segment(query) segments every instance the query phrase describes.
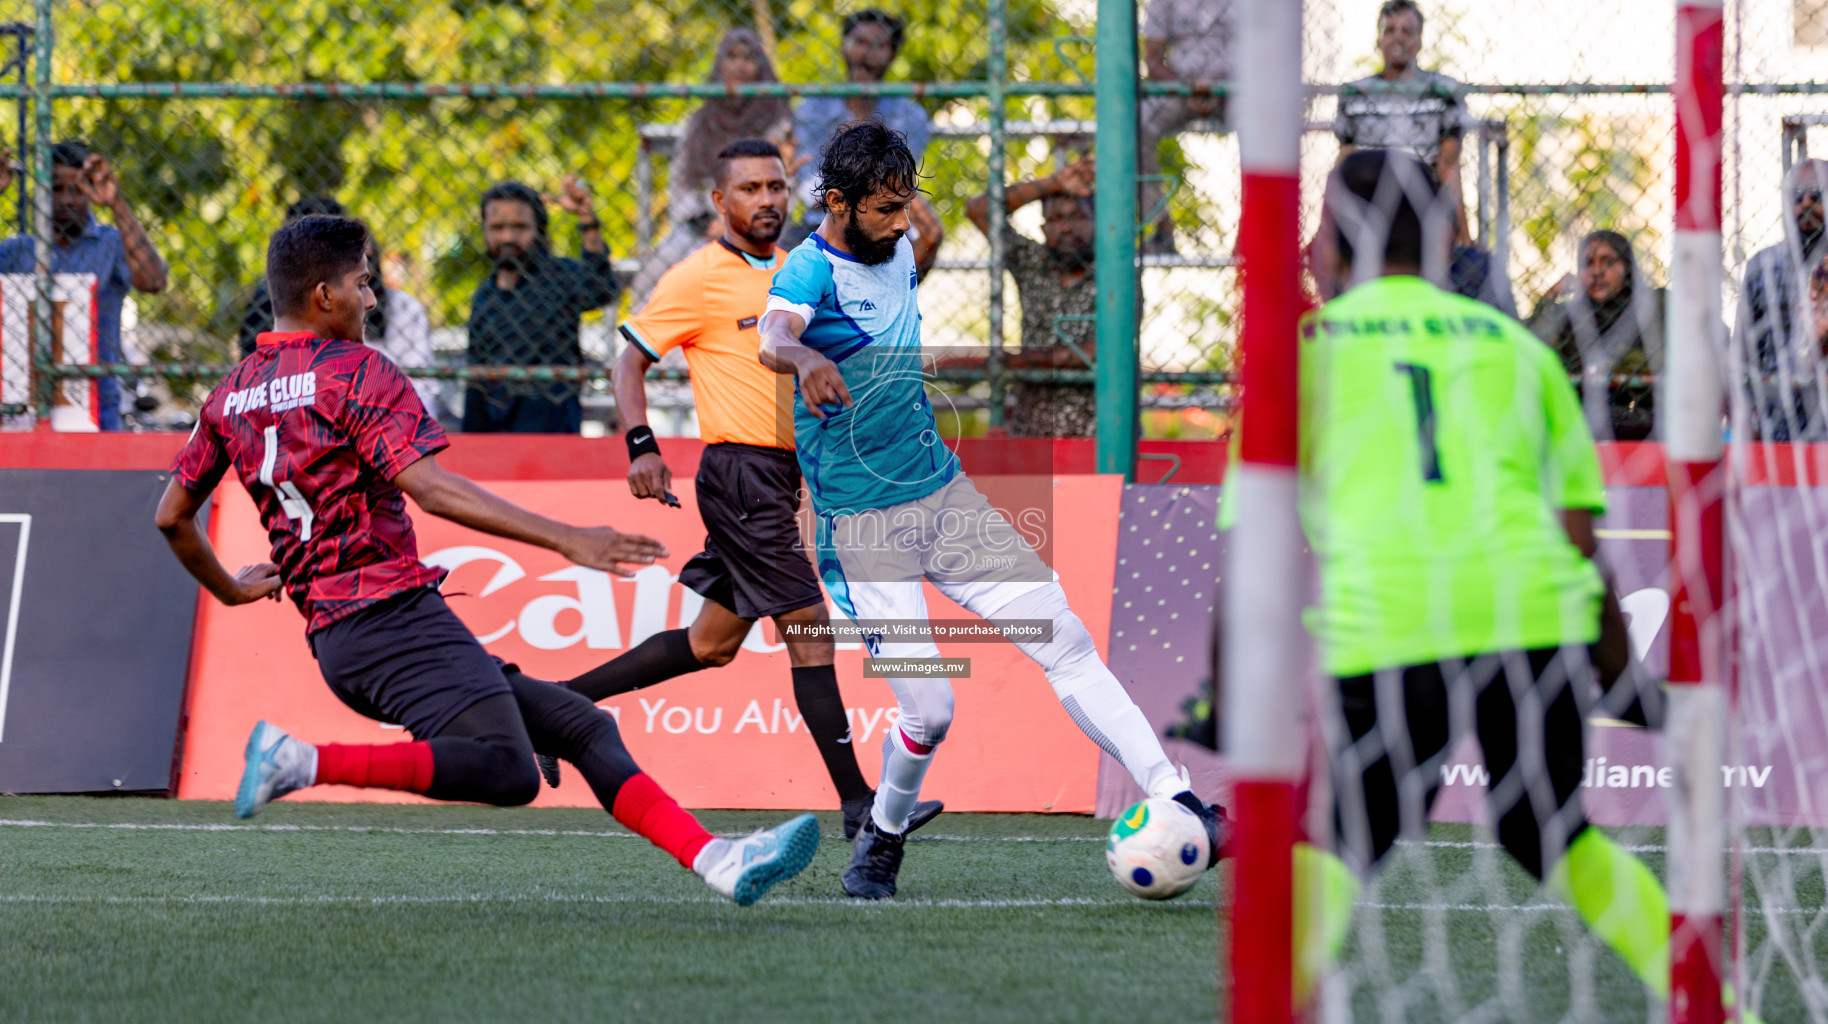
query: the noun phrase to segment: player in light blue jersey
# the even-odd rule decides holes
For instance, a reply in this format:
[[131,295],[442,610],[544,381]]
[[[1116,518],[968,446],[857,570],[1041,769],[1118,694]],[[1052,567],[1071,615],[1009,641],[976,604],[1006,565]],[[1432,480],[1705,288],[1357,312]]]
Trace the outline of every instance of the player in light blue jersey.
[[[947,484],[959,471],[957,459],[939,438],[923,372],[913,246],[900,230],[879,246],[865,238],[829,242],[820,230],[791,253],[772,284],[767,310],[789,313],[806,325],[798,341],[837,370],[844,398],[818,391],[819,381],[803,386],[795,404],[795,442],[814,505],[835,513],[887,507],[922,497]],[[906,224],[905,202],[897,201],[900,219]],[[805,391],[810,388],[816,397],[809,408]],[[848,219],[846,231],[858,230]]]
[[[1199,802],[1126,691],[1099,658],[1091,635],[1069,607],[1055,574],[960,470],[956,457],[940,440],[921,364],[920,317],[908,211],[918,192],[918,169],[903,137],[873,119],[843,125],[823,151],[815,197],[827,214],[816,233],[792,252],[774,280],[761,326],[761,361],[772,370],[797,377],[794,410],[797,449],[817,517],[819,573],[838,608],[864,627],[866,646],[876,659],[938,659],[932,639],[901,639],[888,622],[927,622],[923,578],[975,615],[991,620],[1043,669],[1066,710],[1089,737],[1128,769],[1148,796],[1179,800],[1206,821],[1215,863],[1223,846],[1222,809]],[[879,899],[894,895],[909,816],[935,749],[946,733],[954,711],[951,680],[921,675],[913,664],[908,677],[888,679],[898,699],[900,720],[885,738],[882,774],[869,821],[858,833],[842,885],[854,897]],[[1036,633],[1010,623],[1040,624]]]

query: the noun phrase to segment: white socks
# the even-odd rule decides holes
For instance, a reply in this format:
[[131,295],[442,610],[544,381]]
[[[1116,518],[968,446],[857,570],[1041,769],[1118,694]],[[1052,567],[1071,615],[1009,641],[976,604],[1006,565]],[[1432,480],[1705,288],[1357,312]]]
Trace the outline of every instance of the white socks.
[[920,787],[934,755],[930,746],[923,755],[910,751],[901,728],[897,725],[885,736],[882,770],[872,813],[877,830],[899,835],[904,832],[911,811],[918,798]]
[[1050,642],[1020,642],[1016,644],[1043,668],[1063,707],[1087,736],[1131,772],[1136,782],[1150,797],[1170,798],[1186,789],[1150,724],[1114,675],[1099,658],[1092,637],[1067,604],[1064,592],[1057,582],[1017,598],[995,614],[998,619],[1051,619],[1054,631]]
[[731,844],[730,840],[715,837],[701,849],[694,859],[691,870],[701,878],[707,878],[708,873],[727,853]]

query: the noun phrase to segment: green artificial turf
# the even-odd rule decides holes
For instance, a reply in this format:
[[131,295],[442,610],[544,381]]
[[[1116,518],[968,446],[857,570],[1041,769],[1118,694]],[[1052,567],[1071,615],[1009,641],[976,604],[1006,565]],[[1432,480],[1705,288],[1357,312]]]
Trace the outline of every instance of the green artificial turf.
[[[1068,816],[944,815],[909,847],[897,900],[872,906],[843,898],[837,880],[847,854],[835,814],[821,815],[826,837],[814,865],[754,908],[737,909],[603,813],[569,810],[275,803],[251,823],[237,822],[223,803],[0,796],[0,1021],[527,1021],[845,1021],[887,1018],[941,1021],[1212,1021],[1218,1000],[1219,923],[1214,907],[1229,881],[1218,871],[1179,900],[1151,905],[1123,894],[1102,864],[1103,822]],[[1437,825],[1429,846],[1400,849],[1384,878],[1364,891],[1334,989],[1355,1020],[1649,1020],[1650,1008],[1629,971],[1470,828]],[[1761,990],[1768,1021],[1808,1018],[1794,984],[1774,977]],[[707,811],[706,826],[727,835],[774,823],[785,815]],[[1655,846],[1658,833],[1636,829],[1620,840]],[[1821,908],[1820,877],[1796,888]],[[1644,853],[1661,874],[1661,853]]]

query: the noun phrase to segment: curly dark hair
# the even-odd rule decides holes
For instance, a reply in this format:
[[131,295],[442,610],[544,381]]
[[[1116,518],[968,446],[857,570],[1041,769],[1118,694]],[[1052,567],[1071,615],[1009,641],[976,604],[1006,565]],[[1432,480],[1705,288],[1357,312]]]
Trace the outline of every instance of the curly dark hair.
[[830,191],[838,190],[847,206],[853,207],[867,196],[880,192],[905,195],[921,191],[919,168],[903,134],[887,127],[879,118],[871,117],[840,125],[821,153],[819,179],[814,188],[813,197],[818,208],[827,210],[826,197]]

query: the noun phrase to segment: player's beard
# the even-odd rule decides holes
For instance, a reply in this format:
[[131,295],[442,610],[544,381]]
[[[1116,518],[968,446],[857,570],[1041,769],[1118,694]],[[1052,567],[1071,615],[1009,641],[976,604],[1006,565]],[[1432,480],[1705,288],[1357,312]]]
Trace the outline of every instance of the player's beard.
[[866,265],[879,265],[887,262],[894,257],[902,235],[896,234],[887,240],[874,240],[867,235],[857,222],[854,208],[849,214],[844,227],[844,235],[847,248],[857,261]]

